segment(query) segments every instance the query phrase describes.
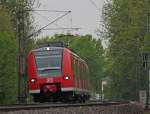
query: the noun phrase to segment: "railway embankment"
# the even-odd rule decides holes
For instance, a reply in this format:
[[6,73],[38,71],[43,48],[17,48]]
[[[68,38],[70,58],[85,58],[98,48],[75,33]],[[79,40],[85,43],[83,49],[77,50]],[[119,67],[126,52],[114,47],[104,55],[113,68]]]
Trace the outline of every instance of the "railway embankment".
[[22,105],[12,106],[1,106],[0,109],[0,114],[144,114],[144,113],[143,109],[139,106],[135,104],[129,104],[131,103],[123,104],[105,104],[93,103],[89,104],[91,103],[87,104],[59,104],[55,105],[51,104],[52,105],[46,104],[32,105],[20,106]]

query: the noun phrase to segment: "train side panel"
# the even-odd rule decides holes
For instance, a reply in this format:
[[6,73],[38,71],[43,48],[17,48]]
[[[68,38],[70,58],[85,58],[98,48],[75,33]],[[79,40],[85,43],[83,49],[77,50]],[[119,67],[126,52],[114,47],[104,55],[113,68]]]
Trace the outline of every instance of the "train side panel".
[[77,94],[85,95],[89,95],[89,90],[90,92],[88,84],[89,83],[88,78],[88,68],[86,63],[81,59],[77,56],[73,54],[71,54],[71,65],[73,80],[73,84],[74,92]]
[[[70,54],[68,49],[64,48],[63,53],[62,69],[62,74],[61,89],[62,92],[72,91],[73,85],[72,71],[71,66],[71,61]],[[68,79],[65,79],[65,77],[68,77]]]
[[[33,52],[31,51],[28,56],[28,61],[27,59],[28,65],[28,83],[29,93],[40,93],[40,88],[38,82],[37,84],[38,81],[36,71],[36,65]],[[30,81],[33,79],[37,80],[33,83]]]

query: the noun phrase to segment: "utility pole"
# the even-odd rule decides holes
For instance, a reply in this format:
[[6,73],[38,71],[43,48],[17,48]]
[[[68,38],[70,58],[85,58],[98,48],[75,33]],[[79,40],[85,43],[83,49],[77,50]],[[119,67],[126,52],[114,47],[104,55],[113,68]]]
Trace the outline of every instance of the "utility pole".
[[145,70],[146,74],[147,77],[145,78],[147,79],[146,84],[146,100],[145,109],[148,109],[149,101],[149,77],[150,73],[149,75],[148,61],[148,54],[149,53],[145,52],[142,54],[143,60],[143,66]]
[[[149,107],[149,90],[150,86],[149,88],[150,84],[150,70],[148,66],[148,61],[149,55],[150,53],[148,52],[144,52],[143,55],[143,65],[145,69],[147,78],[145,79],[147,79],[146,86],[147,86],[146,89],[146,104],[145,109],[148,109]],[[150,17],[149,6],[150,0],[145,0],[146,14],[146,34],[148,37],[149,33],[149,18],[150,20],[149,15]]]
[[[27,83],[26,66],[26,44],[27,40],[37,34],[44,29],[57,21],[64,17],[70,13],[72,12],[70,11],[65,11],[65,14],[62,15],[57,18],[51,22],[44,26],[38,30],[29,34],[27,29],[28,27],[26,17],[25,15],[27,14],[27,16],[29,11],[35,11],[33,10],[29,10],[26,5],[28,5],[28,3],[26,3],[30,0],[16,0],[16,19],[17,29],[16,27],[17,35],[18,52],[17,66],[18,68],[18,102],[21,103],[25,103],[27,99]],[[49,10],[44,10],[47,11]]]
[[26,36],[25,33],[25,28],[24,15],[25,11],[24,13],[25,9],[24,10],[25,5],[24,7],[25,0],[16,0],[16,16],[17,32],[18,52],[17,62],[18,72],[18,102],[21,103],[25,103],[26,101],[27,92],[26,89],[27,85],[26,87],[26,81],[27,83],[26,79],[27,75],[26,77],[26,60],[25,45]]

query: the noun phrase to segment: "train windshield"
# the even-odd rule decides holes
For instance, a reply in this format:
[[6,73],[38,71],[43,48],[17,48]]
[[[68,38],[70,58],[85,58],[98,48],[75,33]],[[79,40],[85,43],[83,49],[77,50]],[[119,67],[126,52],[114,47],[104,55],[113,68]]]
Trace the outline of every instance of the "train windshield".
[[62,53],[62,49],[52,49],[54,50],[50,50],[36,51],[34,52],[36,64],[37,70],[37,74],[38,72],[39,76],[45,77],[49,76],[50,77],[57,76],[61,76],[61,65]]

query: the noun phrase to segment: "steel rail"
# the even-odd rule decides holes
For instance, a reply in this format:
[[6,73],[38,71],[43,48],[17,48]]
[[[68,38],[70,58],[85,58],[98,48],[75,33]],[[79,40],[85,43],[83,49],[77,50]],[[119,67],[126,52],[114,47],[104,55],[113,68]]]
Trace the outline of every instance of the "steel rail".
[[71,107],[78,107],[93,106],[106,106],[119,105],[124,104],[128,104],[130,103],[125,103],[113,102],[107,103],[97,102],[93,103],[95,102],[91,103],[84,103],[80,104],[82,103],[72,104],[44,104],[46,103],[40,104],[20,104],[19,106],[19,104],[12,106],[14,105],[9,106],[11,105],[0,106],[0,112],[12,111],[25,110],[37,110],[42,109],[57,108],[64,108],[68,107],[66,108]]

